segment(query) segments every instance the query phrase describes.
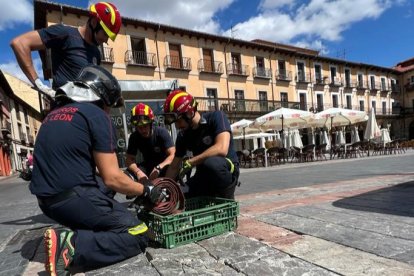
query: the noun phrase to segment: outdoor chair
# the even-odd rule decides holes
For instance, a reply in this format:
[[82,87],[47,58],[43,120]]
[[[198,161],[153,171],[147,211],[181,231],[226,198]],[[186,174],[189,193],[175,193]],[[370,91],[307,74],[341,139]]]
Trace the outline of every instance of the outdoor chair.
[[315,146],[314,144],[311,144],[307,145],[302,148],[302,152],[301,156],[302,161],[308,162],[310,161],[314,161],[314,152]]
[[259,167],[260,164],[264,166],[263,167],[265,166],[265,148],[256,148],[252,153],[253,160],[254,160],[257,167]]
[[268,158],[268,162],[270,165],[274,164],[278,164],[278,163],[280,160],[280,148],[278,147],[271,147],[267,150]]
[[326,148],[327,144],[325,143],[323,144],[317,145],[315,148],[315,156],[316,160],[327,160],[327,159],[325,155],[326,152]]

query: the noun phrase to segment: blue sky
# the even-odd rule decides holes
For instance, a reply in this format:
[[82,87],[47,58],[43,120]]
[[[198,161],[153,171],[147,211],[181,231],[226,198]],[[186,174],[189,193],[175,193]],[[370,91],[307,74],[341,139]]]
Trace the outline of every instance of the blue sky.
[[[162,0],[112,0],[124,16],[156,22],[246,40],[261,39],[315,49],[327,56],[387,67],[391,67],[404,60],[414,57],[414,1],[410,0],[223,0],[196,1],[192,0],[176,0],[172,1]],[[33,4],[31,0],[14,0],[11,6],[9,0],[0,0],[4,8],[0,10],[0,68],[19,77],[23,77],[9,46],[10,40],[16,35],[33,29]],[[85,8],[89,6],[89,1],[61,0],[56,2]],[[33,54],[39,74],[41,66],[38,54]]]

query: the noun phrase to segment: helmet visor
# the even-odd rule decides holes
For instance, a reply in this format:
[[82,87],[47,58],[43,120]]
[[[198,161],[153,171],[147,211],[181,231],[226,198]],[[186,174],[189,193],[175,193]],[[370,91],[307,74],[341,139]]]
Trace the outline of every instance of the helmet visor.
[[177,121],[182,115],[179,115],[175,113],[165,113],[163,114],[164,118],[165,124],[170,125]]
[[147,125],[148,124],[152,123],[152,121],[148,116],[140,115],[136,115],[131,117],[131,121],[132,125],[139,126]]

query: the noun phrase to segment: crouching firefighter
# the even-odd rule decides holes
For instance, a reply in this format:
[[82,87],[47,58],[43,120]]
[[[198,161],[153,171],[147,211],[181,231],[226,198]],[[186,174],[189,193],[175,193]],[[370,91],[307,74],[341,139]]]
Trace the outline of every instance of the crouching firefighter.
[[[169,94],[164,103],[164,111],[165,123],[170,124],[175,123],[175,127],[181,131],[177,134],[176,145],[176,152],[173,160],[167,171],[166,176],[175,179],[178,175],[180,179],[190,170],[195,167],[197,172],[185,183],[190,187],[185,197],[206,196],[210,196],[234,199],[234,195],[235,189],[238,184],[239,172],[239,162],[233,146],[233,139],[229,121],[225,114],[221,111],[216,111],[200,114],[197,110],[197,104],[192,95],[184,91],[176,90]],[[184,161],[183,158],[186,154],[187,150],[192,152],[193,156]]]
[[111,107],[118,107],[123,104],[119,83],[110,73],[101,67],[93,65],[85,67],[75,81],[69,82],[57,90],[56,95],[67,98],[61,105],[48,114],[44,120],[38,134],[34,151],[35,166],[30,187],[31,192],[36,195],[41,209],[45,215],[68,228],[50,228],[45,231],[44,237],[47,259],[44,267],[52,275],[67,275],[71,270],[82,271],[115,263],[143,252],[149,241],[145,235],[148,227],[140,221],[121,204],[103,193],[99,187],[99,182],[95,173],[97,168],[105,185],[114,191],[128,195],[144,197],[155,204],[162,200],[163,194],[147,180],[146,185],[134,182],[119,169],[115,151],[116,141],[115,132],[108,113]]

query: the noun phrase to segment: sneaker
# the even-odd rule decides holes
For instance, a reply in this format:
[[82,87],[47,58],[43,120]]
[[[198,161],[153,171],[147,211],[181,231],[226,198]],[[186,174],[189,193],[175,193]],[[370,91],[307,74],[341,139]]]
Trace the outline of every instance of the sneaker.
[[68,229],[54,229],[50,228],[45,231],[44,236],[44,242],[46,254],[45,270],[49,272],[51,276],[70,275],[70,273],[68,269],[74,255],[74,247],[70,239],[73,237],[74,232]]

